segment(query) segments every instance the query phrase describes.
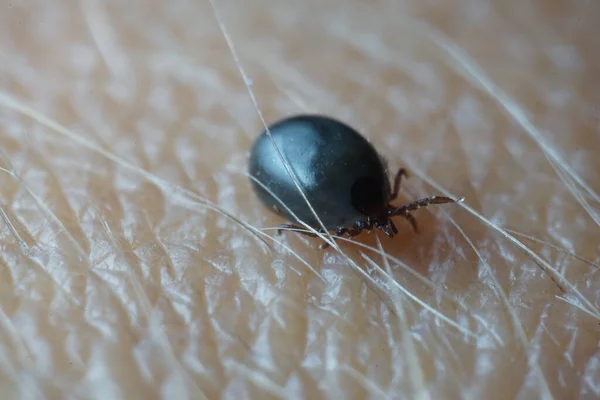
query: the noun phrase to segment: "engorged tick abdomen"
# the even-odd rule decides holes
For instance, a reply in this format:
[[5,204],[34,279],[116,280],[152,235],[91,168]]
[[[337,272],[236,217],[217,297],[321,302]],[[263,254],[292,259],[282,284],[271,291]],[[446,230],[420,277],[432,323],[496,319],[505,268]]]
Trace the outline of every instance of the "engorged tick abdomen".
[[[390,189],[386,169],[377,151],[365,138],[346,124],[327,117],[314,115],[301,115],[282,120],[269,127],[271,134],[281,153],[288,163],[302,189],[327,229],[342,227],[350,228],[359,220],[366,220],[367,214],[383,210],[387,204]],[[318,223],[295,186],[269,136],[264,131],[252,146],[249,162],[249,173],[267,187],[301,220],[313,227],[318,228]],[[278,209],[290,222],[297,222],[292,215],[289,215],[281,204],[259,185],[252,181],[253,188],[261,201],[272,210]]]

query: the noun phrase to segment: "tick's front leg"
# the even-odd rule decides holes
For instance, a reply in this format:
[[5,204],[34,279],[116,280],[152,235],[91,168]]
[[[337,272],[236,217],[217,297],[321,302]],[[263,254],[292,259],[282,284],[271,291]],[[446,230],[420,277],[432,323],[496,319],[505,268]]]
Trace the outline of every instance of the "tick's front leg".
[[401,183],[403,177],[408,177],[408,173],[405,168],[400,168],[397,173],[394,180],[393,190],[392,193],[390,197],[390,201],[391,201],[395,200],[398,196]]
[[[291,230],[301,234],[307,236],[315,238],[320,236],[313,232],[309,231],[305,228],[297,225],[291,224],[283,224],[279,226],[278,232],[278,236],[282,234],[284,230]],[[322,249],[329,247],[329,243],[325,242],[319,246]],[[321,229],[317,230],[321,235],[327,233]]]
[[279,228],[276,234],[280,235],[282,234],[284,230],[291,230],[304,235],[311,237],[318,237],[318,235],[310,231],[309,231],[305,228],[297,225],[291,224],[283,224],[279,226]]
[[348,235],[349,238],[352,238],[358,235],[362,232],[362,228],[354,228],[350,229],[341,227],[336,230],[336,235],[339,236]]

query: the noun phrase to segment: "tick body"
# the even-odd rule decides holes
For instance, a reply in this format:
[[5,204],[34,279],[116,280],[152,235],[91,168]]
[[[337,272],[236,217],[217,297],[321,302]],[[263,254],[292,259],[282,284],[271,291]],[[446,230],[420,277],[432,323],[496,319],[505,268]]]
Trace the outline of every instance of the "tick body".
[[[398,232],[391,218],[395,216],[404,216],[417,232],[416,221],[410,212],[430,204],[452,203],[457,201],[446,197],[435,196],[422,199],[397,207],[390,204],[397,197],[402,177],[407,175],[403,168],[396,173],[393,185],[390,184],[386,163],[373,146],[358,132],[344,123],[328,117],[317,115],[300,115],[281,120],[269,127],[272,139],[264,131],[258,138],[251,149],[249,161],[249,173],[267,188],[303,222],[319,231],[324,232],[314,215],[299,192],[280,156],[284,158],[302,190],[326,229],[340,235],[356,236],[363,230],[379,229],[390,238]],[[266,207],[282,215],[290,221],[295,221],[294,216],[289,213],[281,203],[259,184],[251,180],[254,191]],[[286,224],[282,228],[306,229],[301,226]],[[279,150],[273,144],[274,140]]]

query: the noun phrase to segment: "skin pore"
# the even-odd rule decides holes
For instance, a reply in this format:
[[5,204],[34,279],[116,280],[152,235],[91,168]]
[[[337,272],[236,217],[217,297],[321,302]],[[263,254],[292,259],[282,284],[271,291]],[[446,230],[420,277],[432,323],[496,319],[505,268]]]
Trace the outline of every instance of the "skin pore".
[[[183,1],[55,1],[36,1],[0,7],[0,49],[3,56],[0,93],[1,241],[2,380],[5,398],[82,396],[91,393],[112,398],[236,398],[487,398],[596,398],[600,385],[598,341],[600,331],[599,282],[600,162],[597,157],[598,137],[599,6],[582,0],[568,2],[376,1]],[[265,125],[288,115],[316,112],[343,119],[371,140],[389,163],[390,171],[406,168],[396,206],[433,194],[466,200],[453,206],[434,206],[413,211],[420,233],[403,217],[393,219],[398,232],[393,238],[365,233],[320,250],[322,240],[295,234],[276,235],[279,224],[288,222],[265,210],[253,194],[246,174],[248,150]]]

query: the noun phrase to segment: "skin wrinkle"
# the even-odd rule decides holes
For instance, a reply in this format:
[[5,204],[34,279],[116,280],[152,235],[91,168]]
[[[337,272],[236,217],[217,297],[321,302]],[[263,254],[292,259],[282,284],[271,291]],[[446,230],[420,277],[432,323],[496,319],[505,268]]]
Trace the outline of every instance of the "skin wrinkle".
[[124,53],[120,48],[110,22],[107,14],[100,4],[98,0],[81,0],[82,12],[87,23],[91,34],[100,52],[113,75],[121,77],[128,74],[127,67],[128,63]]
[[[207,321],[207,323],[202,324],[203,329],[202,330],[200,336],[206,339],[211,345],[201,348],[201,352],[215,355],[218,358],[224,358],[221,347],[219,345],[223,330],[218,325],[217,320],[206,305],[207,303],[205,296],[200,296],[195,299],[195,303],[190,305],[201,314],[195,319],[198,321]],[[217,377],[214,383],[216,385],[224,381],[225,369],[222,363],[216,363],[213,365],[209,365],[203,364],[203,367],[213,375]],[[248,345],[242,339],[237,336],[234,336],[239,343],[241,343],[243,348],[248,351]],[[231,333],[227,333],[231,336]]]
[[[29,369],[33,366],[31,362],[32,356],[25,343],[20,336],[16,328],[4,311],[5,310],[0,309],[1,316],[0,319],[2,326],[11,338],[19,355],[20,361],[24,364],[25,368]],[[22,382],[23,386],[27,387],[26,379],[16,369],[9,371],[10,377],[13,381]],[[43,395],[38,388],[30,388],[34,396],[40,397]],[[7,367],[3,365],[3,371]]]
[[[533,138],[548,158],[554,168],[558,165],[568,173],[570,177],[583,187],[597,202],[600,202],[600,196],[593,191],[589,185],[564,162],[558,152],[549,145],[543,137],[541,133],[533,124],[519,106],[505,93],[498,88],[468,56],[460,48],[436,34],[440,47],[447,51],[459,65],[465,69],[463,71],[459,69],[460,74],[466,72],[466,78],[476,82],[490,95],[500,104],[501,104],[513,119],[523,127],[524,131]],[[575,191],[573,195],[577,197]],[[558,175],[563,179],[562,175]]]
[[[478,337],[469,330],[461,326],[457,323],[427,304],[398,283],[398,282],[392,279],[389,274],[385,273],[382,269],[367,256],[363,254],[361,255],[375,268],[382,271],[386,278],[388,280],[392,283],[394,287],[400,290],[411,299],[428,311],[431,312],[438,317],[448,324],[470,337]],[[387,257],[383,259],[387,261]]]
[[[502,229],[502,228],[475,211],[473,208],[461,203],[461,206],[466,209],[472,214],[502,234],[504,237],[523,250],[533,259],[539,267],[546,272],[550,271],[561,279],[561,283],[565,283],[569,289],[573,291],[577,295],[578,299],[584,303],[589,309],[583,310],[594,315],[596,319],[600,319],[600,313],[597,309],[588,299],[583,296],[577,288],[555,269],[538,255],[522,243]],[[421,179],[426,181],[431,185],[440,187],[435,182],[419,173]],[[442,189],[441,191],[448,196],[452,196],[452,194],[447,191]],[[565,289],[559,286],[564,294]],[[412,167],[413,171],[416,170],[416,167]],[[557,286],[559,283],[556,280]],[[553,279],[552,275],[549,276]]]
[[[25,228],[19,223],[17,217],[12,219],[16,222],[11,221],[7,212],[11,213],[8,207],[0,207],[0,211],[3,219],[8,227],[11,233],[15,238],[22,252],[25,254],[29,253],[31,247],[37,247],[35,240],[36,235],[30,235],[28,231],[23,234],[30,240],[25,240],[17,230],[25,230]],[[11,183],[19,182],[22,183],[20,176],[16,171],[4,153],[5,152],[0,151],[0,155],[5,163],[9,166],[10,170],[2,170],[8,173],[8,175],[14,179]],[[14,198],[10,200],[13,202]],[[26,186],[24,187],[28,190]],[[14,225],[19,225],[18,227]]]
[[[424,277],[413,268],[401,260],[383,252],[376,248],[356,241],[350,238],[334,236],[335,239],[339,241],[344,241],[350,243],[354,246],[367,249],[376,254],[395,263],[395,265],[403,269],[403,271],[408,273],[417,278],[422,283],[433,290],[440,289],[431,280]],[[451,301],[461,308],[466,311],[456,298],[449,296],[448,293],[442,292],[441,296]],[[287,228],[284,230],[292,232],[301,230]],[[263,230],[276,230],[279,228],[263,228]],[[373,269],[377,270],[377,265],[375,265]]]
[[[128,257],[127,254],[134,254],[131,252],[124,251],[119,244],[125,242],[117,240],[106,220],[102,219],[102,224],[113,245],[118,251],[124,260],[128,270],[126,274],[128,282],[134,290],[135,297],[140,301],[141,308],[145,314],[146,320],[151,331],[153,323],[157,319],[154,306],[148,295],[133,272],[141,270],[137,256],[131,264],[134,256]],[[192,378],[176,356],[168,337],[164,333],[162,327],[158,327],[153,333],[160,342],[166,356],[184,376],[191,385],[193,391],[198,398],[207,399],[207,397],[202,390]]]
[[569,173],[560,165],[559,165],[553,160],[548,157],[549,162],[556,171],[557,174],[564,183],[565,185],[575,198],[597,224],[600,225],[600,215],[592,209],[592,208],[580,192],[571,181],[572,180],[570,176],[565,176],[566,173]]
[[83,138],[78,137],[77,135],[44,116],[29,108],[12,100],[12,99],[0,91],[0,101],[8,106],[16,109],[50,127],[57,132],[94,151],[97,152],[122,166],[130,169],[145,177],[152,182],[159,185],[165,185],[182,191],[187,195],[196,200],[199,204],[215,210],[241,224],[252,232],[249,226],[226,212],[222,209],[213,205],[206,199],[190,191],[164,181],[156,176],[151,174],[146,171],[124,161],[114,154],[104,150]]
[[[537,320],[537,325],[534,333],[530,342],[530,348],[529,353],[532,361],[536,361],[536,365],[540,357],[540,345],[542,338],[542,333],[545,331],[544,326],[544,322],[547,318],[548,309],[551,305],[546,305],[540,314]],[[526,374],[523,383],[523,390],[527,383],[527,378],[529,374]],[[546,396],[551,395],[547,391],[545,394]]]
[[[395,312],[400,316],[399,321],[399,328],[402,333],[402,344],[406,351],[406,356],[410,359],[409,363],[411,367],[409,371],[409,375],[412,381],[413,390],[417,397],[425,400],[431,398],[425,384],[424,373],[409,331],[404,308],[401,296],[396,293],[393,299],[396,307]],[[386,257],[382,257],[387,274],[391,276],[392,273],[389,261]],[[375,234],[379,250],[385,254],[385,252],[377,234]]]
[[[44,203],[41,199],[30,190],[28,186],[22,183],[22,187],[27,191],[34,200],[36,204],[45,214],[47,219],[62,229],[60,230],[65,232],[67,237],[75,249],[77,253],[79,253],[82,259],[88,260],[83,250],[73,236],[67,231],[61,221]],[[40,270],[44,271],[49,278],[56,283],[57,287],[64,293],[67,299],[77,305],[81,304],[77,297],[73,296],[71,292],[60,279],[55,276],[52,268],[45,268],[39,260],[41,254],[28,252],[31,248],[20,246],[23,253],[34,265],[39,267]],[[14,175],[19,181],[21,181],[21,179]],[[36,242],[33,246],[37,247]]]
[[8,208],[0,206],[0,213],[3,220],[13,236],[16,240],[20,248],[23,252],[27,252],[29,248],[26,241],[22,239],[21,235],[20,235],[10,219],[4,210]]
[[[589,398],[597,391],[598,281],[597,241],[599,192],[592,107],[597,89],[598,5],[583,0],[518,3],[493,0],[484,7],[476,1],[360,0],[344,4],[330,0],[233,2],[214,0],[222,26],[217,23],[211,2],[138,0],[82,0],[78,3],[33,1],[4,7],[0,14],[1,89],[0,94],[0,145],[4,157],[0,205],[6,225],[1,246],[5,277],[0,307],[33,357],[27,366],[11,350],[3,364],[6,396],[141,398],[306,398],[339,397],[391,398],[427,393],[432,398]],[[423,232],[417,236],[399,219],[396,241],[365,234],[354,239],[334,238],[339,249],[317,250],[323,238],[301,239],[291,231],[277,237],[270,227],[286,222],[264,210],[249,188],[244,155],[265,124],[308,109],[345,120],[369,137],[394,167],[407,167],[411,174],[402,201],[447,190],[467,198],[462,206],[415,213]],[[466,337],[396,292],[402,288],[475,336]],[[453,126],[450,114],[468,118],[469,111],[481,121]],[[456,108],[463,93],[471,93],[475,108]],[[546,276],[551,273],[568,292],[563,295]],[[4,335],[0,348],[8,349],[13,341]],[[112,245],[99,218],[113,231]],[[513,313],[526,338],[521,341]]]
[[553,244],[547,241],[535,238],[535,237],[509,229],[504,229],[508,232],[516,236],[520,236],[536,243],[538,243],[556,250],[567,255],[568,256],[576,259],[595,268],[600,268],[600,265],[597,264],[568,250]]
[[[82,257],[89,257],[90,247],[83,232],[79,226],[72,222],[78,220],[75,216],[75,212],[69,203],[66,193],[66,186],[59,176],[53,173],[51,165],[45,157],[34,147],[30,145],[29,150],[36,157],[36,161],[40,164],[43,170],[47,172],[51,180],[51,185],[56,186],[56,192],[49,195],[55,198],[55,201],[59,203],[56,207],[67,212],[62,212],[60,216],[53,213],[50,208],[45,207],[48,213],[52,213],[52,220],[55,221],[68,236],[71,241],[76,245]],[[67,220],[67,225],[60,222]]]
[[469,244],[483,264],[489,275],[492,277],[494,285],[493,290],[498,297],[502,300],[510,316],[519,339],[522,343],[523,349],[525,350],[529,360],[529,363],[534,365],[535,372],[547,397],[551,398],[553,397],[547,383],[544,375],[539,366],[539,363],[530,356],[528,351],[529,345],[527,337],[517,313],[511,305],[509,300],[495,276],[489,264],[479,251],[473,242],[460,226],[450,217],[451,222],[454,226],[461,234]]
[[[162,241],[159,236],[153,228],[148,230],[153,233],[154,237],[153,238],[153,243],[155,243],[159,246],[153,246],[153,248],[159,247],[158,248],[160,252],[166,260],[166,264],[168,269],[172,271],[172,279],[176,280],[180,277],[177,277],[178,273],[177,274],[177,269],[174,264],[169,252]],[[147,213],[144,213],[145,221],[148,225],[148,227],[152,225],[149,220]]]

